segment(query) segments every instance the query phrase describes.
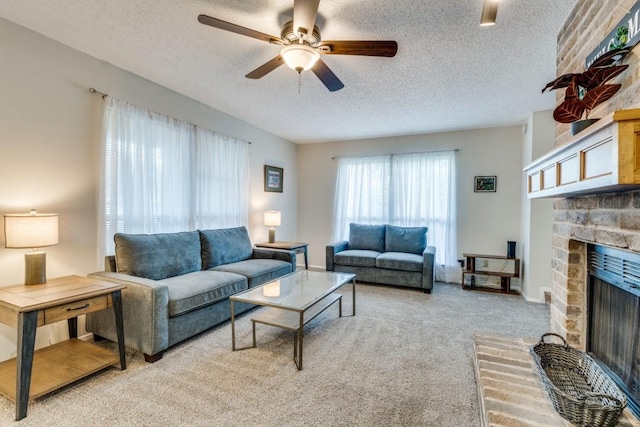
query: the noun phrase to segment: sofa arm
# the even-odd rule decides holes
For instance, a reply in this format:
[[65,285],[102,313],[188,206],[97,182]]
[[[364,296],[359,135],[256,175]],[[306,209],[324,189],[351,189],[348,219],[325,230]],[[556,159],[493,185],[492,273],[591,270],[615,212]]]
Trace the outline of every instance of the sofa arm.
[[253,248],[252,258],[257,259],[272,259],[284,261],[291,263],[291,272],[296,272],[296,267],[297,261],[296,252],[292,250],[273,249],[263,248]]
[[348,241],[340,241],[338,242],[332,243],[326,246],[326,271],[334,271],[334,258],[335,254],[348,249]]
[[423,253],[423,260],[422,283],[422,288],[425,289],[425,292],[429,293],[433,287],[434,280],[435,274],[435,260],[436,248],[433,246],[427,246]]
[[[168,334],[168,290],[166,285],[158,281],[112,272],[97,272],[87,275],[96,279],[120,284],[126,286],[122,291],[122,301],[125,345],[138,350],[148,355],[154,355],[166,349],[169,343]],[[86,327],[88,331],[113,341],[117,341],[113,310],[101,310],[101,311],[86,314]]]

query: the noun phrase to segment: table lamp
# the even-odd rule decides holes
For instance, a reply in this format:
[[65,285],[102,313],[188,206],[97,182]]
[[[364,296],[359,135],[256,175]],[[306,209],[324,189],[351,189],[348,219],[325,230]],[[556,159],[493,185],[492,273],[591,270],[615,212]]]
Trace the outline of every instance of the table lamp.
[[41,248],[58,244],[58,214],[38,214],[34,209],[28,214],[4,214],[5,244],[5,248],[29,248],[34,250],[25,254],[25,285],[41,284],[46,282],[46,253],[38,249]]
[[268,243],[275,243],[275,227],[281,225],[281,212],[272,210],[264,212],[264,225],[269,227],[269,234]]

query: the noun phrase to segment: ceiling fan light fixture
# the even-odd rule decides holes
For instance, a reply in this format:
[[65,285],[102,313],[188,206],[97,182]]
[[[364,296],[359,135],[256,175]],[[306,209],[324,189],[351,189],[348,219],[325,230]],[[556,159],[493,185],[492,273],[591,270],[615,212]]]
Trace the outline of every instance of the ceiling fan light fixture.
[[281,55],[288,66],[299,73],[308,70],[313,67],[320,57],[319,51],[305,44],[296,43],[285,47],[281,51]]
[[495,25],[496,21],[499,0],[484,0],[484,3],[481,17],[481,21],[480,26],[490,26]]

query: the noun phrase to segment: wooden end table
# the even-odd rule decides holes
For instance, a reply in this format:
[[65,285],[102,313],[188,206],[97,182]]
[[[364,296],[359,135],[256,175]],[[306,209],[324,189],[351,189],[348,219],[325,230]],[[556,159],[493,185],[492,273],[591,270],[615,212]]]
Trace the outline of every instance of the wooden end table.
[[[0,393],[16,403],[16,422],[26,417],[28,401],[36,398],[109,366],[119,363],[121,370],[126,369],[121,292],[124,286],[79,276],[67,276],[47,281],[44,285],[17,285],[0,288],[0,322],[9,326],[17,328],[17,357],[0,363]],[[119,355],[90,343],[77,339],[77,316],[109,308],[113,306],[117,332]],[[34,351],[37,327],[57,322],[67,319],[70,339],[38,350]]]
[[[520,259],[515,257],[511,258],[504,256],[480,254],[470,254],[464,253],[463,255],[466,259],[466,268],[462,273],[462,289],[468,289],[494,291],[506,293],[512,293],[510,285],[511,278],[520,278]],[[476,286],[475,279],[475,275],[484,276],[494,276],[500,278],[500,289],[497,290],[492,288]],[[500,260],[504,262],[503,268],[498,271],[494,271],[479,269],[478,263],[477,259],[492,260]],[[465,287],[465,276],[470,275],[473,281],[469,287]],[[508,262],[513,262],[513,266],[507,270],[506,267]]]
[[264,248],[279,249],[288,250],[292,250],[296,252],[296,254],[304,254],[305,269],[308,269],[308,255],[307,251],[308,243],[298,242],[277,241],[272,243],[266,242],[255,244],[256,247]]

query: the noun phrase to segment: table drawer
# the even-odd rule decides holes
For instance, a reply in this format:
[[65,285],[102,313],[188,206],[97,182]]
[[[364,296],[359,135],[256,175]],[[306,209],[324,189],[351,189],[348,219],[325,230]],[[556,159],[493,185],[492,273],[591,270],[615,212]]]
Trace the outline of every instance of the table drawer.
[[48,324],[64,320],[88,313],[104,309],[110,306],[110,301],[109,294],[95,297],[69,303],[47,309],[45,308],[44,323]]

